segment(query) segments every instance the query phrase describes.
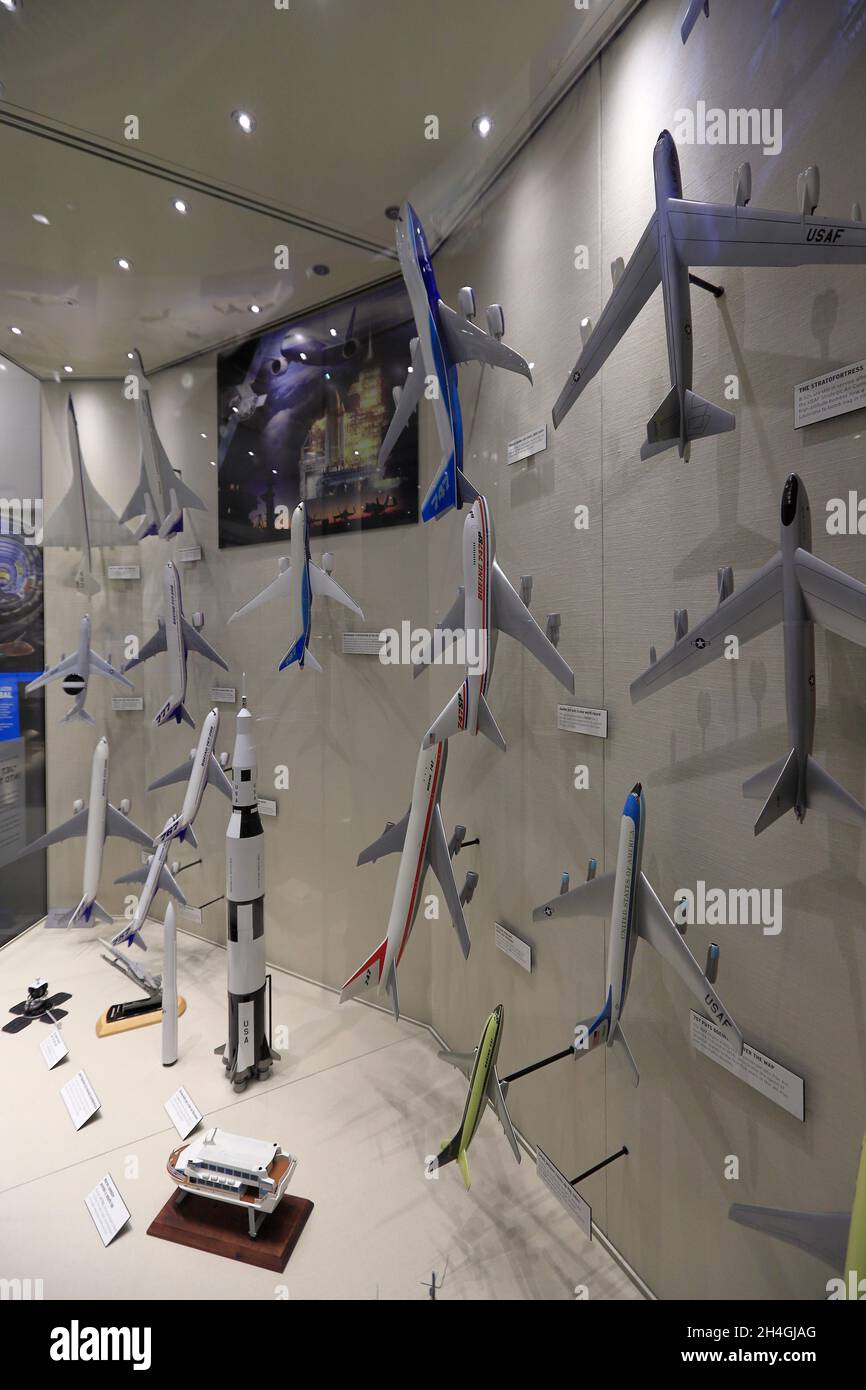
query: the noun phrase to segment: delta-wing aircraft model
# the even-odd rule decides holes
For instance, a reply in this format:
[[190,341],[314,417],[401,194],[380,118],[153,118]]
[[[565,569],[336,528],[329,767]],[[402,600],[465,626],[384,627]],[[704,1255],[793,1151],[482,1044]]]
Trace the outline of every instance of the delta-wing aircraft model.
[[160,439],[154,420],[150,400],[150,384],[145,375],[140,354],[135,349],[132,354],[133,372],[138,385],[135,400],[141,450],[141,461],[139,482],[120,519],[123,523],[141,515],[143,519],[131,540],[137,541],[154,534],[163,540],[182,528],[184,508],[206,510],[205,504],[191,488],[183,482],[173,468]]
[[131,533],[121,524],[116,514],[91,481],[81,454],[77,422],[71,394],[67,402],[67,429],[72,478],[68,491],[45,526],[44,539],[45,546],[81,550],[81,561],[76,584],[85,594],[92,595],[101,589],[93,574],[92,548],[128,544],[133,540]]
[[73,705],[62,718],[60,722],[79,721],[94,724],[95,720],[85,707],[90,677],[93,672],[111,679],[130,690],[134,688],[132,682],[114,668],[109,661],[103,659],[91,649],[91,621],[88,614],[81,618],[77,651],[69,657],[62,656],[60,662],[26,685],[24,694],[29,694],[57,680],[62,680],[64,691],[75,699]]
[[737,1223],[759,1231],[813,1255],[841,1274],[844,1284],[832,1297],[862,1299],[866,1274],[866,1136],[861,1151],[852,1212],[802,1212],[734,1204],[729,1208],[729,1218]]
[[471,1185],[468,1150],[488,1103],[493,1107],[518,1163],[522,1160],[520,1149],[506,1105],[507,1083],[499,1080],[496,1066],[504,1022],[504,1009],[500,1003],[488,1018],[474,1054],[459,1054],[444,1050],[439,1052],[439,1057],[457,1068],[469,1080],[469,1090],[460,1125],[452,1140],[444,1143],[435,1165],[438,1169],[451,1161],[457,1161],[467,1190]]
[[423,889],[428,867],[432,869],[442,889],[446,905],[464,957],[469,957],[470,939],[463,912],[466,890],[458,892],[452,866],[453,846],[446,839],[440,805],[448,748],[447,741],[419,751],[410,807],[399,823],[388,825],[381,837],[359,854],[358,865],[374,861],[388,853],[401,853],[400,862],[386,936],[376,950],[344,984],[340,998],[341,1003],[373,986],[384,987],[390,999],[395,1018],[399,1018],[397,970],[407,944],[423,898]]
[[76,800],[73,817],[25,847],[21,854],[29,854],[73,837],[85,837],[85,848],[82,897],[70,916],[67,926],[74,926],[81,922],[88,924],[93,919],[110,924],[114,919],[96,900],[101,876],[104,841],[110,836],[123,837],[145,848],[152,847],[152,838],[128,817],[125,810],[118,810],[108,801],[109,765],[109,746],[107,738],[101,737],[93,753],[89,801],[85,810],[83,802]]
[[[622,816],[615,872],[595,877],[595,861],[591,861],[588,881],[533,910],[533,922],[576,916],[607,918],[609,925],[607,960],[606,994],[600,1013],[576,1025],[574,1051],[577,1057],[599,1045],[619,1046],[630,1068],[634,1085],[638,1085],[639,1073],[621,1026],[627,999],[635,950],[639,936],[671,966],[732,1042],[738,1054],[743,1052],[743,1035],[681,936],[679,931],[641,869],[646,815],[645,796],[638,782],[626,798]],[[717,948],[712,957],[718,962]]]
[[[115,884],[142,883],[143,887],[133,916],[111,940],[111,949],[124,944],[130,946],[134,943],[144,949],[148,949],[140,931],[145,923],[154,900],[159,891],[165,891],[178,900],[182,906],[186,906],[187,901],[167,863],[168,855],[173,839],[160,836],[153,853],[146,864],[116,879]],[[169,828],[173,821],[174,816],[167,821],[163,835]]]
[[277,578],[230,617],[229,622],[245,617],[249,612],[275,597],[288,599],[290,646],[279,666],[280,671],[295,663],[303,670],[307,664],[319,673],[323,669],[308,647],[312,623],[312,600],[314,595],[334,599],[363,618],[363,611],[348,594],[322,569],[310,559],[309,524],[306,507],[303,502],[296,507],[292,517],[290,558],[279,559]]
[[533,381],[528,361],[502,343],[504,317],[501,305],[491,305],[486,312],[489,333],[474,325],[476,311],[474,291],[468,286],[460,290],[458,314],[440,299],[427,240],[417,213],[408,202],[403,204],[396,228],[396,247],[418,334],[411,342],[411,363],[404,387],[394,389],[396,409],[380,451],[378,464],[383,468],[398,438],[423,397],[431,398],[443,460],[422,504],[422,517],[425,522],[463,504],[467,486],[458,487],[463,468],[463,428],[458,386],[457,366],[474,360],[518,373]]
[[493,521],[486,497],[478,493],[464,521],[463,544],[463,585],[458,591],[457,599],[441,625],[446,635],[463,629],[467,658],[464,681],[424,738],[425,748],[460,731],[485,734],[503,752],[507,746],[486,701],[492,675],[498,632],[504,632],[519,642],[549,670],[572,695],[575,688],[574,673],[542,631],[496,561]]
[[814,217],[819,195],[819,174],[814,165],[798,177],[798,211],[788,213],[751,207],[751,167],[745,163],[736,170],[733,203],[729,205],[683,200],[678,154],[672,135],[664,129],[654,147],[653,164],[656,208],[635,251],[624,269],[621,259],[612,264],[613,291],[594,329],[588,319],[581,322],[582,351],[552,410],[554,427],[558,427],[585,388],[598,371],[660,283],[662,287],[671,385],[671,391],[647,423],[647,438],[640,451],[643,460],[676,446],[680,456],[688,460],[691,441],[735,429],[735,416],[692,392],[693,347],[690,302],[690,266],[791,267],[802,265],[846,265],[866,263],[866,227],[855,204],[853,220]]
[[197,848],[197,843],[192,826],[200,808],[204,792],[208,784],[214,786],[231,800],[231,784],[214,753],[219,727],[219,711],[214,707],[203,722],[197,745],[185,762],[149,785],[149,791],[186,780],[187,784],[181,811],[169,820],[154,842],[154,847],[176,838]]
[[741,645],[775,625],[781,625],[784,641],[786,710],[790,752],[743,784],[744,796],[765,801],[754,827],[756,836],[791,809],[801,823],[810,807],[860,827],[866,827],[866,809],[812,757],[815,720],[815,671],[814,626],[816,621],[832,632],[866,646],[866,586],[811,554],[810,502],[800,477],[790,474],[782,492],[779,552],[740,590],[733,593],[733,573],[729,567],[719,572],[720,603],[715,611],[689,631],[687,610],[675,612],[675,645],[657,661],[651,648],[651,666],[630,686],[634,703],[701,667],[724,652],[727,640],[734,635]]
[[187,663],[189,651],[193,650],[227,671],[229,666],[220,655],[203,637],[198,629],[204,624],[203,614],[194,614],[192,625],[185,618],[180,578],[176,566],[170,560],[163,569],[163,613],[158,619],[157,631],[140,649],[137,657],[126,662],[123,671],[132,669],[159,653],[166,652],[168,657],[170,693],[154,719],[153,724],[161,725],[173,718],[179,725],[182,720],[194,728],[196,723],[185,707],[187,684]]

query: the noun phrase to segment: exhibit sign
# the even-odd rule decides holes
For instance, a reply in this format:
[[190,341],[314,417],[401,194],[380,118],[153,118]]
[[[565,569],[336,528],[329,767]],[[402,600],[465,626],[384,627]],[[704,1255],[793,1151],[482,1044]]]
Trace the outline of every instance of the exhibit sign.
[[49,1035],[40,1042],[40,1049],[49,1071],[68,1055],[68,1049],[60,1031],[55,1028]]
[[111,696],[111,708],[113,712],[142,712],[144,707],[143,696]]
[[342,635],[342,654],[380,656],[383,646],[382,632],[356,632],[344,631]]
[[547,447],[547,427],[546,423],[537,428],[507,443],[507,461],[509,465],[543,452]]
[[109,564],[107,567],[107,577],[111,580],[119,580],[136,581],[141,579],[141,567],[137,564]]
[[738,1056],[727,1035],[711,1021],[695,1011],[691,1011],[691,1041],[696,1050],[714,1061],[800,1121],[805,1121],[804,1079],[744,1042],[742,1055]]
[[608,710],[569,704],[558,704],[557,709],[557,728],[564,731],[579,733],[606,739],[608,735]]
[[799,429],[822,420],[836,417],[866,407],[866,359],[837,369],[814,379],[794,385],[794,428]]
[[494,922],[495,943],[498,949],[508,956],[530,974],[532,969],[532,949],[530,944],[524,941],[503,924]]
[[181,1139],[186,1139],[198,1125],[203,1117],[185,1087],[180,1087],[163,1105]]
[[115,1237],[126,1225],[130,1219],[130,1214],[110,1174],[106,1174],[97,1185],[85,1198],[85,1203],[105,1248]]
[[61,1089],[60,1094],[76,1130],[78,1130],[101,1109],[101,1103],[85,1072],[81,1069]]
[[539,1146],[537,1150],[536,1165],[537,1175],[545,1186],[552,1192],[556,1199],[587,1237],[592,1240],[592,1208]]

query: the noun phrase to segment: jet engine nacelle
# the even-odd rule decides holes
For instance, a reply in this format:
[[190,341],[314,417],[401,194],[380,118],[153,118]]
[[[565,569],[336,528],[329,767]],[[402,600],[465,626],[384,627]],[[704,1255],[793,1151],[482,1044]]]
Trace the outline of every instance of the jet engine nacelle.
[[504,312],[501,304],[492,304],[487,307],[486,311],[486,318],[489,334],[499,342],[503,337],[505,332],[504,317]]
[[674,623],[675,641],[679,641],[687,635],[688,631],[688,613],[687,609],[676,609],[674,612]]
[[800,215],[813,215],[818,206],[820,193],[820,176],[818,166],[812,165],[798,175],[797,182],[797,198]]
[[229,761],[229,755],[228,751],[223,751],[219,756],[219,763],[222,768],[227,768]]
[[203,612],[197,611],[192,614],[192,625],[196,630],[200,630],[203,628],[205,620]]
[[333,573],[334,567],[334,556],[332,552],[323,552],[321,559],[321,566],[324,572],[329,576]]
[[862,212],[860,203],[855,201],[852,205],[851,210],[851,221],[862,221]]
[[611,264],[610,268],[612,284],[613,288],[615,289],[624,271],[624,259],[618,256]]
[[743,162],[736,170],[734,176],[734,201],[736,207],[747,206],[751,199],[752,183],[752,177],[751,166],[749,162]]
[[470,321],[474,321],[477,312],[475,294],[474,289],[470,286],[463,286],[458,293],[458,304],[460,313]]
[[732,566],[726,566],[718,570],[718,592],[720,604],[732,595],[734,589],[734,578]]
[[119,812],[125,816],[129,815],[131,807],[131,801],[127,798],[122,798],[118,805]]
[[400,399],[402,394],[402,387],[399,385],[395,385],[392,390],[392,396],[395,408],[399,406]]
[[580,320],[579,329],[582,346],[585,346],[592,332],[593,326],[591,318],[586,317]]
[[180,860],[173,860],[170,867],[172,875],[176,875],[180,870]]
[[79,798],[73,802],[73,811],[75,815],[80,814],[83,810],[85,805],[84,800]]

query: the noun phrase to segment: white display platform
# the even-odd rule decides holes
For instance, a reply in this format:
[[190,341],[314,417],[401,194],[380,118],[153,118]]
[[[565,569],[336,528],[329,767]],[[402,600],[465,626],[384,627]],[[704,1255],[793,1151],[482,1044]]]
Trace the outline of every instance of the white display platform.
[[[576,1285],[586,1285],[591,1299],[639,1298],[639,1293],[599,1243],[587,1241],[540,1183],[528,1156],[518,1168],[492,1114],[486,1116],[471,1149],[473,1189],[467,1194],[455,1164],[431,1181],[424,1177],[424,1162],[457,1127],[465,1098],[464,1080],[436,1056],[437,1044],[426,1030],[355,1002],[339,1005],[337,995],[275,969],[273,973],[275,1025],[287,1024],[291,1041],[269,1079],[235,1096],[212,1049],[225,1037],[225,952],[186,933],[178,933],[178,984],[189,1005],[179,1024],[179,1061],[163,1069],[158,1025],[97,1039],[95,1021],[110,1003],[137,997],[136,987],[103,961],[96,931],[46,931],[38,925],[0,951],[0,1012],[24,997],[27,983],[41,973],[52,991],[71,992],[61,1030],[70,1055],[49,1072],[39,1046],[50,1029],[37,1021],[17,1036],[0,1034],[4,1137],[0,1150],[0,1278],[42,1279],[45,1299],[239,1299],[425,1299],[422,1283],[448,1265],[442,1299],[572,1299]],[[147,1237],[146,1228],[173,1190],[164,1164],[177,1139],[163,1103],[183,1084],[210,1125],[280,1142],[300,1158],[291,1191],[314,1201],[314,1211],[283,1276]],[[84,1199],[108,1171],[132,1214],[128,1227],[104,1250]],[[101,1112],[76,1134],[58,1091],[80,1069],[85,1069],[102,1102]],[[137,954],[151,974],[161,971],[160,928],[148,926],[149,952]]]

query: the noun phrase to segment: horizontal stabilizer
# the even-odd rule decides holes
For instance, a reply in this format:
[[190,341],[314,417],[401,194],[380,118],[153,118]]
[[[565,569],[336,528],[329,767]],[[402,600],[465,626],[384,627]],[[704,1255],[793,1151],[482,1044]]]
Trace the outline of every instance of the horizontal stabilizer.
[[[771,785],[761,812],[755,824],[754,831],[756,836],[796,806],[799,792],[799,766],[796,748],[792,749],[783,762],[775,780]],[[770,775],[780,767],[778,762],[749,780],[743,784],[743,794],[747,797],[754,797],[760,794],[757,790],[759,784],[764,785],[769,781]]]
[[340,1003],[344,1002],[371,988],[378,986],[382,977],[382,972],[387,946],[387,938],[380,943],[373,953],[345,983],[342,988],[340,996]]
[[729,1220],[761,1232],[815,1256],[838,1272],[844,1270],[851,1217],[848,1212],[815,1213],[797,1212],[734,1203],[729,1210]]
[[624,1057],[630,1071],[632,1082],[635,1087],[639,1085],[639,1072],[633,1055],[620,1025],[617,1023],[613,1034],[612,1043]]
[[82,706],[74,705],[61,719],[60,723],[75,722],[84,722],[93,725],[95,724],[95,718]]
[[708,401],[689,389],[685,390],[685,422],[681,418],[679,388],[675,385],[647,423],[647,438],[640,452],[641,458],[645,460],[677,445],[687,446],[692,440],[707,437],[735,429],[736,419],[732,413]]
[[832,817],[863,828],[866,824],[866,808],[832,777],[813,757],[809,756],[807,760],[806,799],[807,808],[816,809]]

